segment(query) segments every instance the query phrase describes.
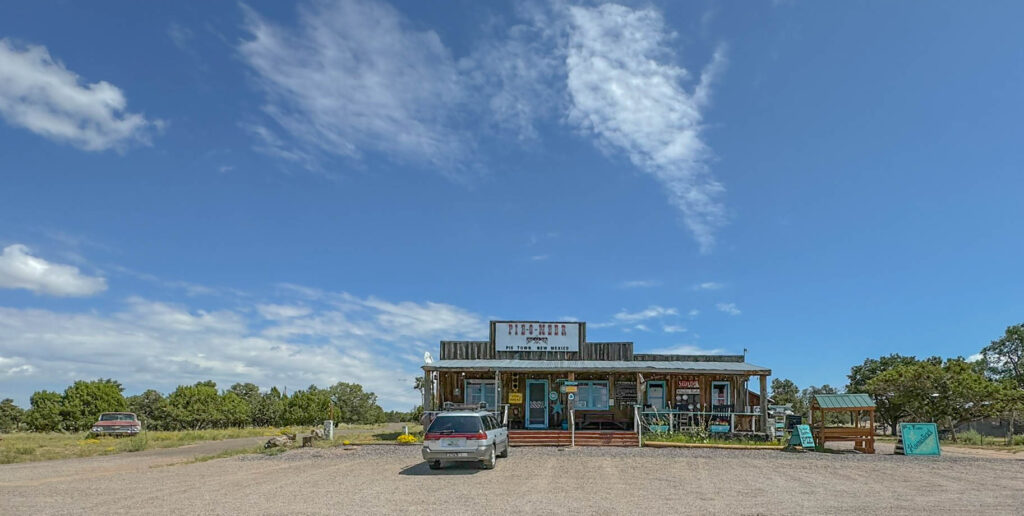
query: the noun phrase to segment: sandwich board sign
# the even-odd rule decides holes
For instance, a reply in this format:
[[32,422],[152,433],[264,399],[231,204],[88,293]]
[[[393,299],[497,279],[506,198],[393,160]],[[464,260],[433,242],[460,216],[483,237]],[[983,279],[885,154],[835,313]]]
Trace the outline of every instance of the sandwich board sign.
[[894,454],[911,455],[926,455],[937,456],[941,454],[936,423],[899,423],[898,439]]
[[800,446],[805,449],[815,450],[815,443],[811,431],[810,426],[804,424],[802,425],[797,425],[791,435],[788,445],[793,446]]

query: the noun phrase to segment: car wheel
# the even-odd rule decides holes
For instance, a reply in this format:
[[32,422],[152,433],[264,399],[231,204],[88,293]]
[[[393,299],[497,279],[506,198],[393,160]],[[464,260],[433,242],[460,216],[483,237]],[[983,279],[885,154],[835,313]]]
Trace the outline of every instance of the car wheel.
[[428,465],[431,470],[436,470],[441,469],[441,463],[438,459],[434,461],[428,462]]
[[506,442],[503,450],[498,456],[498,457],[503,458],[507,458],[509,455],[509,450],[510,446],[507,440]]
[[482,460],[482,465],[484,469],[494,469],[496,462],[496,445],[491,447],[488,457],[483,462]]

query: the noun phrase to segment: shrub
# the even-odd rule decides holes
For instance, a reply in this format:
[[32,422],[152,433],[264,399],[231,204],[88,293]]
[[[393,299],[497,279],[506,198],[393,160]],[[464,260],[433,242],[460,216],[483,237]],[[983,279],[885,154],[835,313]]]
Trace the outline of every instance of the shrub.
[[419,441],[415,436],[408,434],[403,434],[398,436],[396,440],[400,443],[405,444],[413,444]]

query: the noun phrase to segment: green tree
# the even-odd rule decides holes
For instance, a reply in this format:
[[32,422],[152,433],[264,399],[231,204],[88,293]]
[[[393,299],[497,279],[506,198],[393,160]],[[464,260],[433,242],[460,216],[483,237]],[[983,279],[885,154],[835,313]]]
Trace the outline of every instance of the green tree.
[[142,393],[126,398],[127,410],[136,414],[146,429],[157,430],[162,430],[167,429],[166,424],[167,410],[166,401],[161,393],[153,389],[149,389]]
[[802,415],[806,412],[806,408],[800,396],[800,392],[798,387],[793,381],[786,379],[774,378],[771,383],[771,397],[774,404],[779,405],[791,404],[794,414]]
[[48,432],[60,430],[62,426],[61,410],[62,398],[60,393],[45,390],[34,392],[30,399],[30,408],[27,412],[25,418],[25,422],[31,430],[39,432]]
[[25,411],[13,403],[13,399],[7,398],[0,401],[0,432],[5,433],[14,431],[18,429],[23,420],[25,415]]
[[917,421],[935,422],[949,431],[952,439],[956,441],[955,429],[960,424],[993,414],[997,407],[993,401],[996,393],[995,384],[984,377],[984,364],[968,362],[962,358],[952,358],[942,363],[932,359],[896,367],[880,374],[868,382],[868,390],[877,398],[884,398],[905,408],[907,412],[906,418]]
[[171,428],[175,428],[196,430],[215,427],[222,420],[220,396],[213,381],[198,382],[191,386],[178,386],[167,398],[167,405],[168,423]]
[[252,419],[253,425],[260,427],[273,426],[284,426],[283,417],[285,409],[286,400],[276,387],[272,387],[268,392],[263,394],[256,400],[252,409]]
[[126,401],[122,393],[123,389],[120,383],[112,379],[99,379],[94,381],[77,381],[66,389],[63,396],[61,408],[61,416],[63,420],[65,429],[72,431],[84,431],[89,430],[103,412],[125,411],[127,407]]
[[1019,389],[1024,389],[1024,324],[1007,327],[1003,337],[992,342],[981,351],[988,365],[990,374],[997,379],[1007,379],[1013,381]]
[[312,385],[306,390],[297,390],[287,399],[283,416],[284,423],[288,425],[312,425],[327,419],[330,415],[331,399],[328,391]]
[[251,425],[251,406],[248,401],[232,391],[227,391],[221,397],[219,401],[219,406],[217,426],[224,427],[245,427]]
[[385,421],[384,411],[377,403],[376,395],[371,392],[364,392],[361,385],[339,382],[329,388],[332,403],[339,410],[335,420],[346,423],[360,423],[367,424],[380,423]]
[[[913,356],[905,356],[898,354],[891,354],[877,359],[867,358],[863,364],[852,367],[848,376],[849,382],[845,389],[847,393],[871,393],[868,388],[868,382],[880,374],[884,372],[900,366],[913,364],[919,361]],[[890,396],[873,396],[876,404],[876,416],[889,427],[891,434],[895,436],[896,426],[901,418],[907,415],[907,408],[898,403],[898,399]]]

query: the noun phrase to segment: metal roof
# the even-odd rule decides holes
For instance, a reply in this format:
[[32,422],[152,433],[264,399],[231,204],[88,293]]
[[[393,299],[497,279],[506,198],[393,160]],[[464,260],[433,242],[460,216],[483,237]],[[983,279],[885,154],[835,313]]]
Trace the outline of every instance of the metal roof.
[[875,408],[875,403],[868,394],[818,394],[813,397],[819,407],[828,409],[831,408],[839,409],[850,408]]
[[579,361],[492,359],[477,359],[473,360],[443,360],[422,366],[426,370],[450,370],[467,371],[471,370],[494,371],[596,371],[619,372],[674,372],[678,373],[733,374],[745,373],[759,375],[763,374],[770,375],[771,369],[744,362],[680,361]]

